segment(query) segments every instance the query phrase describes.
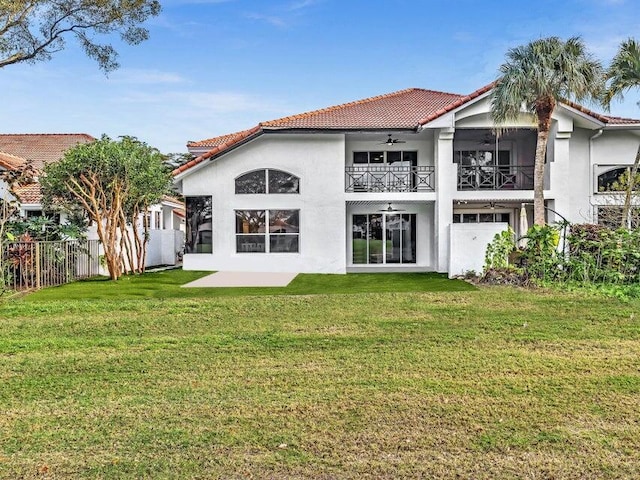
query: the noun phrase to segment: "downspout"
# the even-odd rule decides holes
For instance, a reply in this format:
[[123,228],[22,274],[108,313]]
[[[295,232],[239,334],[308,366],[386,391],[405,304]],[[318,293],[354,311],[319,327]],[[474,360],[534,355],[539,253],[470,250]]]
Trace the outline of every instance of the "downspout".
[[[590,199],[590,203],[593,207],[595,198],[594,197],[594,191],[597,190],[595,165],[593,163],[593,156],[592,152],[593,148],[593,141],[601,136],[603,133],[604,128],[600,128],[597,133],[590,137],[589,142],[589,160],[591,172],[591,184],[589,197]],[[591,220],[594,220],[592,210],[592,216]]]

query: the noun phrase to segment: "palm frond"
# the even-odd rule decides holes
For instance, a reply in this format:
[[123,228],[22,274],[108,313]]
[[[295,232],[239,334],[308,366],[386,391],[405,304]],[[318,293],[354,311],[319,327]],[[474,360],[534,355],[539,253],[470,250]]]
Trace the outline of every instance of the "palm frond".
[[615,98],[623,99],[625,92],[632,88],[640,86],[640,44],[632,37],[621,43],[621,44],[606,73],[607,87],[603,96],[602,102],[605,107],[609,108],[611,101]]

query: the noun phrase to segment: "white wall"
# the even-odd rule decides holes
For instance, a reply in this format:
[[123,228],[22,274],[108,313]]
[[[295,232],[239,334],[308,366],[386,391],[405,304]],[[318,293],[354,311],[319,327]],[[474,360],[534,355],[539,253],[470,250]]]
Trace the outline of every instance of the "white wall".
[[[344,162],[345,152],[344,135],[340,134],[267,134],[257,138],[186,176],[182,181],[182,192],[184,196],[209,195],[213,196],[213,254],[185,254],[183,266],[186,270],[209,270],[344,273],[346,269],[345,245],[346,241],[346,215],[344,185]],[[300,209],[299,253],[236,253],[235,211],[245,209]],[[235,194],[235,178],[247,172],[261,168],[271,168],[284,170],[300,177],[300,194]]]
[[146,267],[165,265],[175,265],[177,262],[177,256],[182,250],[184,242],[184,233],[178,230],[170,230],[150,230],[149,242],[147,248],[147,252]]
[[450,278],[460,275],[472,270],[479,274],[483,271],[486,248],[497,233],[507,230],[509,224],[503,223],[472,223],[464,224],[450,224],[450,250],[451,254],[448,272]]

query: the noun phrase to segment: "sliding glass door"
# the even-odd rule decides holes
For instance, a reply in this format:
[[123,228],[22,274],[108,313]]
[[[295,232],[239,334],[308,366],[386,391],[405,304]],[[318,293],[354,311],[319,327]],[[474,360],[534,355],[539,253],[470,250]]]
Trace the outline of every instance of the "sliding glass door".
[[416,214],[394,214],[365,214],[353,215],[352,239],[353,251],[352,258],[353,264],[416,264]]

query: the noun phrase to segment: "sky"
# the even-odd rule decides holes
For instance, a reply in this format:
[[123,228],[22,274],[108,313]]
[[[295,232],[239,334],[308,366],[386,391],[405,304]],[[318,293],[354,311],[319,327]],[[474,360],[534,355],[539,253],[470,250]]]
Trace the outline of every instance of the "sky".
[[[632,36],[640,37],[640,3],[636,0],[485,0],[161,0],[163,12],[146,23],[151,39],[134,47],[108,38],[118,51],[121,68],[105,76],[69,37],[65,49],[46,62],[11,65],[0,69],[0,133],[85,133],[110,136],[133,135],[166,153],[186,152],[186,143],[250,128],[259,122],[412,87],[467,94],[494,80],[509,49],[546,36],[581,36],[591,53],[607,65],[621,41]],[[640,118],[640,90],[627,93],[623,102],[614,102],[610,114]]]

